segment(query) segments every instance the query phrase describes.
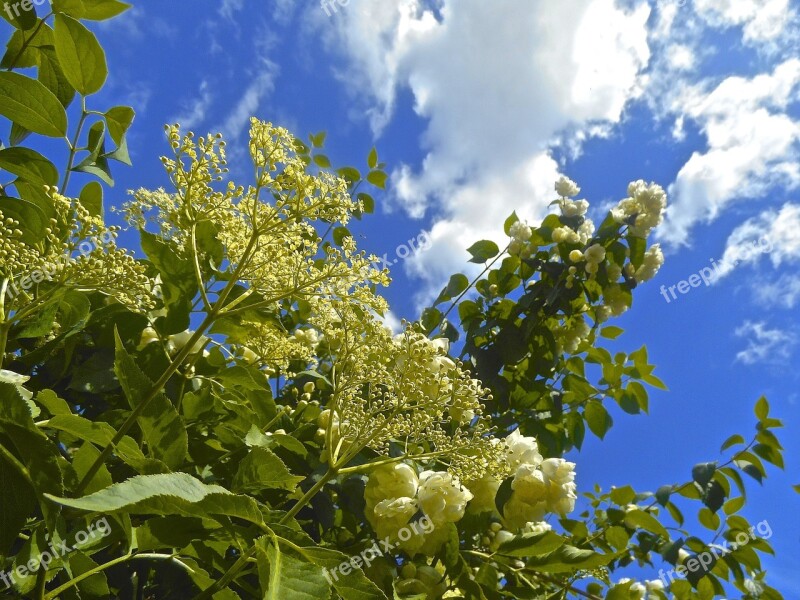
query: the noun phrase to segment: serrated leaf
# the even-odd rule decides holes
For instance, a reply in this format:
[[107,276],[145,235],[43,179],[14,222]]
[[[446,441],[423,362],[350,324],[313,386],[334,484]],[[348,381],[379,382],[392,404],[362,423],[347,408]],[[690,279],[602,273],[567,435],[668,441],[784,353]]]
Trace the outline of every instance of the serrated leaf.
[[265,447],[254,446],[242,461],[232,483],[232,489],[236,491],[256,493],[265,489],[280,489],[290,491],[296,489],[299,484],[305,477],[292,475],[281,459]]
[[173,515],[208,517],[223,515],[240,518],[256,524],[263,524],[263,516],[256,501],[250,497],[237,495],[220,486],[205,484],[186,473],[162,474],[137,476],[89,495],[79,498],[68,498],[47,494],[48,499],[61,505],[85,511],[110,514],[115,513]]
[[64,108],[55,95],[40,82],[20,74],[12,72],[0,72],[0,114],[27,130],[51,137],[65,137],[67,129],[67,117]]
[[309,562],[297,558],[292,554],[283,551],[277,540],[271,541],[267,538],[260,538],[256,543],[258,552],[267,558],[270,567],[268,572],[260,570],[262,589],[264,600],[319,600],[330,596],[330,586],[325,576],[323,568]]
[[99,91],[105,82],[108,74],[105,54],[95,35],[78,21],[64,14],[56,13],[55,18],[54,37],[56,54],[67,81],[82,95],[89,95]]
[[[163,461],[171,468],[178,468],[182,463],[188,450],[188,436],[184,425],[173,404],[159,391],[148,404],[137,420],[147,442],[150,453],[156,458]],[[153,384],[139,368],[125,349],[118,333],[115,332],[116,348],[114,370],[132,409],[136,408],[142,400],[151,395]]]
[[496,552],[507,556],[524,557],[541,556],[552,552],[564,545],[566,539],[552,531],[536,534],[526,533],[514,537],[514,538],[502,544]]

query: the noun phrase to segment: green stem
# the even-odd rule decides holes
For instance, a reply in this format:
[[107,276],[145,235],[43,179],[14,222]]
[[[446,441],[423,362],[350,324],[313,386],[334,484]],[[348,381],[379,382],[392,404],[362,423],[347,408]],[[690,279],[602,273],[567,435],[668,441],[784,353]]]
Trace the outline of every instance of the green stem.
[[71,142],[68,141],[70,148],[69,156],[67,165],[60,191],[61,195],[66,195],[67,191],[67,188],[77,152],[77,146],[83,126],[89,113],[87,112],[86,105],[86,100],[85,96],[81,96],[82,106],[82,110],[80,119],[77,126],[75,136]]
[[7,71],[11,71],[15,68],[18,61],[24,52],[36,36],[47,19],[55,13],[51,12],[42,18],[35,29],[27,40],[24,40],[18,52],[7,69]]
[[62,593],[84,580],[109,568],[130,560],[144,559],[145,560],[156,560],[173,561],[187,571],[192,572],[190,568],[180,561],[175,559],[174,555],[170,555],[153,553],[143,553],[133,555],[129,554],[117,558],[98,566],[75,577],[66,583],[47,594],[43,599],[48,600],[55,598]]
[[206,329],[211,326],[218,313],[213,311],[206,316],[202,324],[167,368],[145,397],[139,403],[119,428],[114,436],[95,460],[82,479],[75,490],[75,496],[80,495],[113,451],[115,447],[122,439],[150,404],[158,395],[172,376],[191,353],[194,346],[201,338]]
[[[244,552],[229,570],[211,586],[195,596],[194,600],[206,600],[213,597],[213,595],[225,589],[227,585],[235,579],[242,569],[244,569],[256,551],[256,546],[252,545],[248,550]],[[278,522],[279,525],[284,525],[290,521],[327,483],[337,475],[337,471],[330,467],[328,470]]]
[[[481,273],[476,276],[469,284],[466,289],[461,292],[452,302],[446,311],[442,316],[442,319],[439,327],[445,323],[446,318],[452,310],[456,307],[458,303],[491,268],[499,260],[504,256],[510,246],[510,242],[492,261],[488,263]],[[431,333],[435,332],[438,328],[435,328]]]
[[28,469],[4,446],[0,443],[0,457],[4,458],[26,481],[34,490],[35,488],[32,477]]
[[7,322],[3,322],[0,326],[0,368],[2,368],[4,360],[6,347],[7,346],[8,336],[11,323]]

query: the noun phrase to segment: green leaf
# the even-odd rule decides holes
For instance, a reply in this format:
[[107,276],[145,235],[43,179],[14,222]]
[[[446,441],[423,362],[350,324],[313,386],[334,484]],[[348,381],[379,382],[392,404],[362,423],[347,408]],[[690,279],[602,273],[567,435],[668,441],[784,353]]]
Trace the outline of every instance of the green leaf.
[[20,74],[12,72],[0,72],[0,114],[22,127],[33,132],[52,137],[65,137],[67,130],[67,117],[64,108],[55,95],[40,82]]
[[705,488],[712,478],[716,470],[716,463],[710,462],[706,463],[700,463],[694,466],[692,470],[692,479],[699,484],[701,488]]
[[49,224],[48,219],[42,209],[32,202],[25,200],[8,197],[0,197],[0,210],[6,218],[12,218],[19,222],[22,233],[21,239],[27,244],[32,246],[38,243],[44,236],[45,230]]
[[468,288],[469,284],[469,279],[461,273],[452,275],[446,287],[442,291],[434,302],[434,306],[458,296]]
[[85,7],[82,0],[52,0],[52,8],[53,12],[66,14],[77,19],[83,18],[85,14]]
[[130,106],[117,106],[108,110],[104,115],[108,127],[109,133],[116,144],[120,146],[125,138],[125,134],[131,125],[135,117],[135,112]]
[[725,441],[722,446],[721,449],[723,452],[734,445],[739,444],[744,444],[745,442],[744,437],[738,434],[734,434]]
[[[178,468],[182,463],[188,450],[188,437],[185,427],[174,405],[159,391],[139,416],[137,422],[141,428],[148,445],[151,454],[172,468]],[[151,395],[153,384],[150,380],[138,367],[131,356],[127,353],[117,332],[115,332],[116,348],[114,369],[132,409],[136,408],[141,401]]]
[[97,181],[91,181],[84,186],[80,193],[79,198],[80,204],[88,211],[90,215],[103,218],[103,188]]
[[666,540],[670,539],[666,528],[653,516],[649,513],[638,509],[629,511],[625,515],[625,525],[629,527],[637,527],[651,532],[661,536]]
[[610,339],[615,339],[625,331],[622,328],[614,326],[607,326],[602,329],[600,333],[602,337]]
[[762,396],[758,401],[755,406],[755,413],[757,417],[760,421],[767,419],[769,411],[769,404],[766,397]]
[[28,30],[32,29],[38,22],[36,11],[32,8],[29,10],[22,10],[21,6],[17,5],[16,10],[13,6],[13,3],[6,3],[0,11],[0,15],[17,29]]
[[58,181],[58,170],[47,158],[32,149],[21,147],[11,147],[0,150],[0,169],[4,169],[25,180],[42,185],[56,185]]
[[638,269],[643,263],[646,251],[647,239],[628,234],[626,237],[630,250],[631,263],[633,264],[634,268]]
[[294,490],[305,477],[299,476],[294,476],[279,457],[265,447],[257,446],[252,448],[248,454],[241,462],[232,484],[232,490],[239,492],[247,492],[256,493],[266,489],[280,489],[290,491]]
[[385,189],[388,176],[385,172],[376,170],[369,173],[366,178],[369,183],[380,189]]
[[368,167],[372,170],[376,168],[378,164],[378,155],[377,151],[375,147],[373,147],[370,152],[368,156],[367,161]]
[[129,9],[133,5],[116,0],[82,0],[86,10],[83,19],[94,20],[105,20],[116,16]]
[[58,504],[89,512],[170,515],[209,517],[220,515],[235,517],[257,524],[263,524],[263,516],[256,501],[250,497],[237,495],[220,486],[208,485],[185,473],[160,474],[137,476],[94,493],[80,498],[66,498],[48,494],[47,497]]
[[523,557],[541,556],[552,552],[564,545],[566,539],[552,531],[536,534],[527,533],[515,536],[514,538],[502,544],[498,549],[497,553],[508,556]]
[[593,400],[587,403],[584,414],[587,423],[591,431],[602,440],[613,424],[613,420],[601,402]]
[[0,485],[4,491],[0,496],[0,557],[8,556],[14,543],[18,537],[18,532],[22,531],[28,517],[35,512],[37,505],[37,499],[33,489],[22,476],[4,459],[0,458]]
[[327,169],[331,167],[331,163],[329,159],[326,155],[321,154],[317,154],[312,157],[314,162],[318,167]]
[[342,167],[337,170],[337,174],[344,179],[350,183],[352,183],[361,180],[361,173],[356,169],[352,167]]
[[504,221],[504,232],[506,235],[510,235],[510,229],[513,224],[519,221],[519,217],[517,215],[515,211]]
[[489,240],[482,240],[474,244],[466,250],[472,255],[470,262],[477,263],[485,263],[490,259],[498,255],[500,251],[496,243]]
[[42,48],[39,54],[38,68],[38,79],[46,88],[52,92],[61,104],[65,107],[69,106],[74,98],[75,94],[75,90],[66,79],[53,47]]
[[[352,558],[338,551],[319,547],[304,547],[299,548],[299,554],[308,561],[326,570],[328,574],[333,587],[341,597],[350,600],[386,600],[385,594],[369,579],[365,576],[361,568],[355,568],[345,574],[340,571],[342,565],[351,561],[358,563]],[[370,555],[369,548],[361,553],[361,557],[368,560],[370,556],[374,560],[377,555]],[[362,564],[366,561],[362,560]]]
[[269,563],[268,580],[264,571],[259,570],[265,600],[318,600],[330,597],[330,586],[325,576],[323,568],[309,562],[298,559],[292,554],[281,551],[276,539],[272,544],[268,538],[261,538],[255,542],[259,555],[266,557]]
[[81,95],[89,95],[98,91],[104,84],[108,75],[105,54],[95,35],[77,20],[62,14],[55,14],[55,21],[54,36],[56,53],[67,80]]

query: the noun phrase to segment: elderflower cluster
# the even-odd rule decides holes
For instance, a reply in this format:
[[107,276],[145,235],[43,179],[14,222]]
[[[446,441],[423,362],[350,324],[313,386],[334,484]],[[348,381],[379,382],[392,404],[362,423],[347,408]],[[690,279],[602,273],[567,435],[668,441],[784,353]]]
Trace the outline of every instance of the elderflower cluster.
[[472,498],[472,494],[451,473],[444,471],[424,471],[418,476],[414,468],[404,463],[395,463],[377,467],[370,474],[365,491],[365,516],[380,538],[396,539],[399,531],[405,527],[419,510],[433,526],[431,531],[419,533],[407,540],[401,540],[403,548],[412,554],[419,552],[433,554],[446,539],[445,525],[459,521],[464,515],[467,504]]
[[[7,279],[12,298],[6,309],[13,308],[16,297],[24,303],[35,302],[43,285],[53,285],[88,292],[101,292],[133,310],[141,311],[151,307],[152,283],[142,266],[126,251],[116,246],[119,227],[106,227],[101,216],[91,214],[79,201],[62,196],[55,187],[45,186],[44,190],[49,200],[52,213],[42,239],[34,243],[26,238],[21,229],[24,225],[0,211],[0,280]],[[30,279],[37,285],[32,287],[21,282]]]
[[662,187],[653,183],[649,185],[641,179],[628,185],[628,197],[620,201],[616,207],[611,210],[611,214],[617,223],[630,223],[630,233],[638,237],[647,237],[650,232],[662,222],[667,200],[666,194]]

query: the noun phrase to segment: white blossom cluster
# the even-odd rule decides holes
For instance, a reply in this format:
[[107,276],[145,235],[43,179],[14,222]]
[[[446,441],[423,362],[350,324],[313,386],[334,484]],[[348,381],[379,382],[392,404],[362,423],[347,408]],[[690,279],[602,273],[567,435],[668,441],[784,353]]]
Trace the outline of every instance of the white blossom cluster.
[[464,515],[467,504],[473,496],[451,473],[444,471],[425,471],[418,475],[414,468],[404,462],[378,466],[371,472],[365,491],[365,516],[379,537],[393,540],[417,512],[421,511],[433,525],[431,533],[419,533],[407,540],[401,540],[403,548],[413,554],[420,551],[433,553],[446,540],[445,525],[459,521]]
[[629,184],[628,189],[628,197],[620,201],[616,207],[611,210],[611,214],[617,223],[622,223],[634,218],[633,222],[630,226],[630,231],[633,235],[644,238],[648,236],[650,232],[662,222],[667,200],[666,194],[662,187],[654,183],[648,184],[642,180],[638,180]]
[[[629,591],[633,594],[632,598],[636,598],[636,600],[657,600],[663,597],[652,592],[664,592],[664,583],[660,580],[650,580],[643,583],[639,582],[635,582],[630,586]],[[630,582],[631,578],[623,578],[619,580],[618,584],[624,584]]]

